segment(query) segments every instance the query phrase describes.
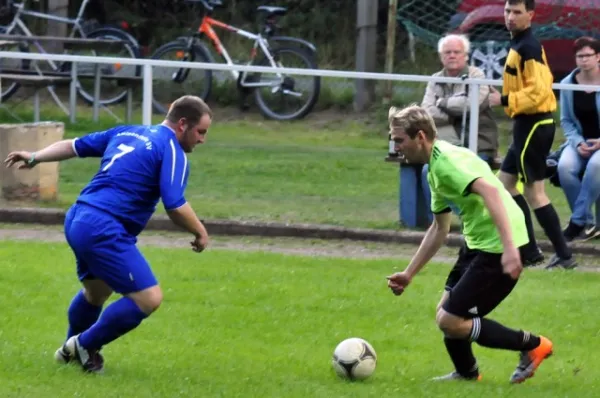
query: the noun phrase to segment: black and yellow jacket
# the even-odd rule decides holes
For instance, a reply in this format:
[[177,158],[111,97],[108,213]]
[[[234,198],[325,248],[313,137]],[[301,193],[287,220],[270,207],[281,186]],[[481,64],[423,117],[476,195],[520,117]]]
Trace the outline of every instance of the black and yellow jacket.
[[548,65],[544,49],[538,40],[534,37],[530,27],[514,36],[511,41],[511,45],[504,68],[503,81],[502,103],[508,116],[513,117],[519,115],[530,115],[555,111],[557,107],[556,98],[552,90],[553,76]]

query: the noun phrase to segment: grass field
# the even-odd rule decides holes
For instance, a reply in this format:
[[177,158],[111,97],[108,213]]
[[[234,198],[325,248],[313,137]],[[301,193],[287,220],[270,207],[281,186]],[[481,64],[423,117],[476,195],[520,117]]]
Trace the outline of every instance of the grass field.
[[[52,354],[64,337],[66,328],[66,308],[78,285],[74,276],[71,253],[65,244],[19,243],[4,241],[0,247],[2,262],[0,301],[0,354],[0,396],[5,397],[169,397],[180,396],[207,397],[388,397],[461,397],[473,394],[489,397],[597,397],[600,375],[595,354],[600,348],[596,318],[597,287],[600,274],[527,271],[512,296],[502,304],[492,318],[514,327],[523,327],[550,337],[555,342],[555,355],[542,365],[535,378],[520,386],[510,386],[507,381],[517,362],[517,354],[474,347],[485,378],[478,384],[434,384],[427,379],[450,370],[451,366],[434,323],[434,310],[449,266],[431,263],[414,282],[403,297],[394,297],[385,286],[385,275],[405,265],[389,260],[348,260],[214,250],[198,255],[187,250],[144,247],[143,251],[152,264],[166,294],[162,307],[135,331],[105,348],[106,372],[101,376],[85,376],[76,367],[53,364]],[[337,379],[330,366],[331,352],[340,340],[355,335],[371,341],[379,356],[378,368],[372,378],[363,383],[350,383]]]
[[[217,115],[206,144],[198,147],[189,157],[191,168],[187,197],[200,217],[209,219],[253,220],[337,225],[341,226],[398,229],[399,184],[398,165],[383,162],[387,152],[387,138],[385,121],[348,114],[315,114],[302,121],[287,123],[266,121],[259,117],[244,116],[241,120],[230,115],[237,111],[220,110]],[[60,201],[46,206],[66,208],[74,201],[80,191],[97,170],[98,159],[64,161],[60,167]],[[100,130],[112,126],[113,122],[104,117],[97,124],[89,121],[89,112],[79,111],[80,123],[67,126],[67,137],[75,137],[94,130]],[[570,215],[563,192],[549,185],[549,192],[564,224]],[[508,124],[502,123],[501,145],[506,148]],[[562,134],[557,134],[556,144],[562,142]],[[43,114],[53,116],[52,111],[45,109]],[[161,118],[157,116],[155,122],[160,122]],[[544,234],[536,223],[539,233]],[[160,205],[157,212],[163,213]]]

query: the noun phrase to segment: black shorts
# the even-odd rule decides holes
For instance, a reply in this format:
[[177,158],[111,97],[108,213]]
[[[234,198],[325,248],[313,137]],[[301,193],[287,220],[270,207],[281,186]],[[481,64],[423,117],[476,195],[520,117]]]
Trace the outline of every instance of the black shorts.
[[502,254],[489,253],[478,250],[472,250],[464,247],[460,250],[458,260],[448,276],[445,289],[449,292],[449,296],[442,308],[448,313],[465,318],[483,317],[493,311],[510,293],[518,281],[503,273],[501,258]]
[[519,115],[514,118],[513,131],[513,141],[509,148],[500,169],[509,174],[520,176],[521,180],[526,183],[530,182],[541,181],[546,178],[546,160],[551,150],[555,134],[556,128],[552,113],[538,115]]

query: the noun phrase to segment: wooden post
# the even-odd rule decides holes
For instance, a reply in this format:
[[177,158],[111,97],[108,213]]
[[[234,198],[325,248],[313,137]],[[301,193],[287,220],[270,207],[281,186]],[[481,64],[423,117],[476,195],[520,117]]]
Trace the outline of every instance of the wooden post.
[[[357,0],[357,30],[356,53],[356,71],[363,72],[376,72],[377,17],[377,7],[376,2],[369,0]],[[356,79],[355,86],[355,96],[354,107],[357,112],[364,111],[374,101],[375,93],[375,82],[371,80]]]
[[[0,178],[1,196],[4,200],[24,202],[31,201],[52,201],[58,199],[58,180],[59,162],[37,164],[32,170],[19,170],[15,167],[8,169],[0,166]],[[40,122],[42,123],[0,124],[0,159],[4,160],[10,152],[19,150],[36,151],[62,139],[64,134],[64,124],[59,122]]]
[[[69,4],[69,0],[48,0],[48,13],[57,16],[68,18]],[[48,20],[47,24],[46,35],[53,37],[67,37],[70,26],[64,23],[52,21]],[[51,53],[62,53],[64,50],[62,42],[48,42],[46,50]],[[44,43],[45,47],[46,43]]]
[[[393,69],[395,53],[396,29],[397,26],[396,21],[398,9],[397,0],[389,0],[389,5],[387,27],[386,54],[385,69],[385,73],[393,73]],[[393,97],[393,83],[390,79],[385,82],[383,101],[384,104],[390,104]]]

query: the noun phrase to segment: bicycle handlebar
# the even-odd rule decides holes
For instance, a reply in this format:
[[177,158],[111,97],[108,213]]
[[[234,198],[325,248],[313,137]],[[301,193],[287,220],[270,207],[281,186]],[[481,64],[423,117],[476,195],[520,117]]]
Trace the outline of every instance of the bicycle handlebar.
[[209,11],[213,11],[215,7],[222,6],[223,4],[222,0],[200,0],[199,2],[203,5],[205,9]]

